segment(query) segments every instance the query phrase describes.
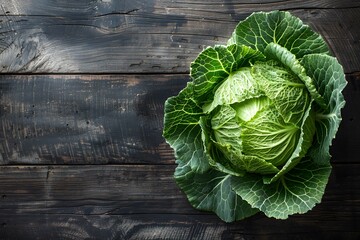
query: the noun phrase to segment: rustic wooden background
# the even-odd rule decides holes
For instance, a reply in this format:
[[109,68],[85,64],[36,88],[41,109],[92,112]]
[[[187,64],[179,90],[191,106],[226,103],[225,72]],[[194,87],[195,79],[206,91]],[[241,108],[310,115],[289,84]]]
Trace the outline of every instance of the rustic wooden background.
[[[0,0],[0,72],[0,141],[0,239],[360,239],[360,117],[359,113],[360,93],[360,0],[292,0],[245,0],[241,1],[171,0],[82,0],[75,1],[56,0]],[[229,224],[222,223],[215,215],[194,210],[176,185],[172,177],[175,166],[172,151],[161,136],[163,123],[163,105],[166,98],[176,94],[188,81],[189,64],[204,47],[226,42],[237,23],[254,11],[275,9],[288,10],[322,34],[336,57],[343,64],[348,84],[344,92],[347,104],[343,112],[343,121],[331,149],[332,155],[333,171],[322,202],[307,214],[293,216],[286,220],[269,219],[260,214],[240,222]]]

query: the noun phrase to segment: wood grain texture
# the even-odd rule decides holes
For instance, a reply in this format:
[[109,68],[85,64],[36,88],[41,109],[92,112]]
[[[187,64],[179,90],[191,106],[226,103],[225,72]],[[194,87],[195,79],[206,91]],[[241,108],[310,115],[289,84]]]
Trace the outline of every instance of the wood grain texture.
[[[328,215],[320,216],[317,218],[311,213],[308,217],[313,219],[313,222],[304,219],[294,218],[284,221],[276,221],[260,216],[253,217],[240,223],[231,224],[227,224],[220,222],[213,216],[204,215],[158,214],[110,215],[80,215],[58,214],[31,215],[26,214],[12,215],[1,215],[0,237],[4,240],[41,239],[66,239],[70,240],[87,239],[124,239],[128,240],[151,239],[164,239],[175,240],[192,239],[196,240],[229,239],[261,240],[272,239],[282,240],[295,239],[304,240],[337,239],[355,240],[359,239],[360,235],[356,228],[356,223],[349,221],[351,215],[344,215],[340,216]],[[330,226],[334,226],[330,230]]]
[[[115,163],[122,164],[126,163],[141,164],[170,164],[174,162],[173,152],[162,137],[164,103],[167,98],[177,94],[186,84],[189,79],[188,75],[178,75],[34,75],[30,76],[20,75],[6,75],[0,76],[0,121],[2,127],[0,131],[0,165],[9,164],[102,164]],[[360,74],[348,74],[347,78],[349,83],[344,92],[347,104],[343,112],[343,121],[331,150],[334,162],[359,163],[360,147],[360,129],[356,120],[360,118],[359,111],[352,111],[360,101]]]
[[102,73],[106,72],[129,73],[183,73],[188,72],[189,65],[204,47],[225,43],[238,22],[248,16],[253,11],[278,9],[289,10],[324,36],[330,47],[343,64],[346,72],[351,73],[360,69],[360,60],[357,52],[360,52],[360,33],[357,26],[360,26],[360,1],[307,1],[304,5],[303,1],[267,1],[261,4],[251,1],[240,3],[233,1],[185,1],[181,2],[171,1],[77,1],[71,4],[61,1],[31,1],[25,2],[17,0],[3,2],[0,19],[0,71],[8,73],[24,72],[29,73]]
[[[189,205],[184,194],[180,192],[172,178],[174,166],[138,166],[130,165],[120,166],[114,165],[110,166],[6,166],[0,167],[0,239],[24,239],[30,236],[39,236],[43,239],[156,239],[264,239],[272,238],[283,239],[289,238],[304,239],[358,239],[360,232],[356,227],[360,225],[360,204],[357,198],[360,193],[356,185],[360,180],[360,166],[356,164],[349,165],[335,164],[322,203],[318,205],[310,212],[303,215],[295,215],[286,220],[275,220],[266,218],[262,213],[237,223],[227,224],[220,221],[216,216],[195,210]],[[23,184],[18,184],[15,179]]]
[[130,13],[136,11],[161,14],[169,13],[169,10],[181,12],[185,15],[185,10],[193,10],[194,12],[198,11],[197,15],[208,15],[207,12],[213,12],[226,14],[224,10],[229,9],[234,12],[238,12],[242,9],[262,9],[268,11],[275,8],[292,9],[307,9],[311,8],[316,9],[352,8],[360,6],[359,1],[347,0],[310,0],[306,1],[298,0],[245,0],[241,1],[207,0],[185,0],[181,1],[167,0],[150,0],[146,1],[138,0],[120,0],[116,1],[106,0],[81,0],[73,2],[53,0],[42,0],[32,1],[10,0],[8,1],[2,0],[0,2],[4,10],[10,14],[23,15],[27,14],[32,15],[41,15],[45,12],[52,16],[60,13],[68,15],[74,15],[72,13],[94,15],[102,15],[112,13]]
[[0,130],[0,164],[24,163],[39,164],[75,164],[134,163],[144,163],[165,164],[173,161],[173,152],[169,149],[162,136],[163,120],[163,104],[168,97],[176,94],[186,83],[189,78],[185,75],[144,75],[133,76],[115,75],[99,76],[95,75],[31,76],[16,76],[2,75],[0,79],[0,119],[2,128]]

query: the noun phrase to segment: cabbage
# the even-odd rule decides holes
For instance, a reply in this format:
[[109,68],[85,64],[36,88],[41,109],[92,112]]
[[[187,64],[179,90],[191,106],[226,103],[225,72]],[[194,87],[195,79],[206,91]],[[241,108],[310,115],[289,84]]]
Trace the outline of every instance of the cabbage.
[[331,170],[329,148],[341,121],[341,110],[345,103],[342,92],[346,84],[343,68],[334,57],[330,56],[329,49],[321,36],[313,31],[299,19],[287,12],[279,11],[254,13],[246,19],[238,24],[226,46],[220,45],[204,49],[191,65],[190,75],[192,80],[177,96],[170,97],[165,104],[164,128],[163,135],[169,145],[174,149],[177,166],[174,177],[178,185],[187,196],[190,203],[197,209],[215,212],[222,220],[229,222],[243,219],[261,211],[267,216],[279,219],[285,219],[291,214],[307,212],[321,201]]

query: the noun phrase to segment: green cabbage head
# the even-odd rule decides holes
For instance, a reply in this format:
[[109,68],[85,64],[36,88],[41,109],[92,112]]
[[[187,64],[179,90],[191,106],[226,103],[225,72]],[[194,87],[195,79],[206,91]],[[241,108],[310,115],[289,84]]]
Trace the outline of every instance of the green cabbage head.
[[341,109],[345,103],[341,92],[346,84],[343,70],[336,58],[330,56],[328,47],[322,37],[314,32],[299,19],[286,12],[275,11],[254,13],[246,19],[238,24],[226,46],[221,45],[205,48],[191,65],[191,82],[177,95],[166,100],[163,136],[174,150],[178,165],[175,172],[175,179],[178,185],[186,194],[190,203],[197,209],[215,212],[222,220],[229,222],[242,219],[262,210],[266,216],[283,219],[294,213],[305,213],[321,201],[331,170],[329,148],[341,121]]

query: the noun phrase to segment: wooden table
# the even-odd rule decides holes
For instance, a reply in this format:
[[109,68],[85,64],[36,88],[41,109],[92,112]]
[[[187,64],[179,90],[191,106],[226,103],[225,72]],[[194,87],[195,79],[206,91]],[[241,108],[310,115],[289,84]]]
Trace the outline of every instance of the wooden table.
[[[0,0],[0,72],[0,124],[0,239],[360,239],[360,0],[282,1],[278,0],[232,1],[108,0],[59,1],[55,0]],[[227,224],[219,220],[215,215],[193,209],[173,180],[174,162],[173,152],[162,137],[164,101],[184,87],[189,78],[189,65],[204,47],[226,42],[237,23],[254,11],[267,11],[275,9],[288,10],[323,35],[334,54],[343,65],[348,83],[344,93],[347,103],[343,113],[343,121],[331,148],[333,169],[322,203],[306,214],[293,216],[286,220],[267,219],[262,213],[240,222]]]

